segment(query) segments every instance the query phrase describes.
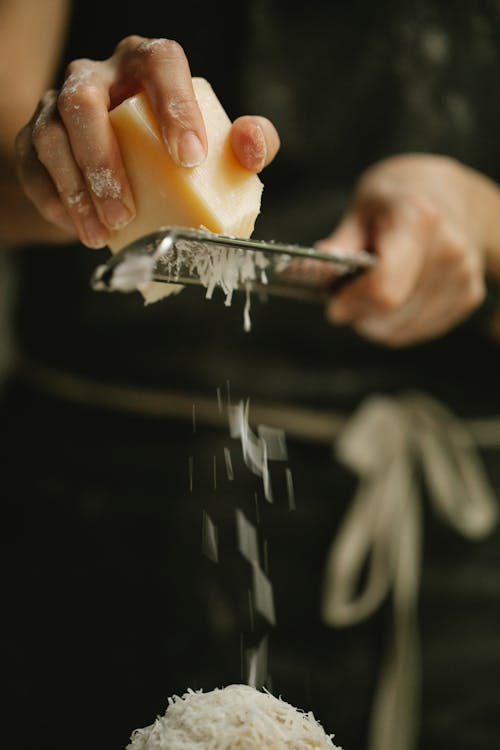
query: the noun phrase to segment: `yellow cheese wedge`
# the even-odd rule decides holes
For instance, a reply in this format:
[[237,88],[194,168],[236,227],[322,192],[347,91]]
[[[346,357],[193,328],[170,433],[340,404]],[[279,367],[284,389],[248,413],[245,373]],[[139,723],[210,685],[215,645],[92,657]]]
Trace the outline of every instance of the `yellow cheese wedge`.
[[[251,235],[260,207],[262,184],[258,177],[241,166],[233,154],[229,139],[231,122],[208,82],[201,78],[193,78],[193,84],[196,97],[204,119],[208,141],[208,155],[204,163],[194,168],[178,167],[173,161],[161,136],[157,122],[145,94],[141,93],[126,100],[110,112],[110,119],[117,138],[136,204],[137,215],[131,223],[123,229],[114,233],[108,246],[114,253],[136,239],[163,226],[173,225],[193,227],[204,227],[211,231],[246,238]],[[152,282],[141,289],[147,302],[152,302],[180,289],[178,286]]]

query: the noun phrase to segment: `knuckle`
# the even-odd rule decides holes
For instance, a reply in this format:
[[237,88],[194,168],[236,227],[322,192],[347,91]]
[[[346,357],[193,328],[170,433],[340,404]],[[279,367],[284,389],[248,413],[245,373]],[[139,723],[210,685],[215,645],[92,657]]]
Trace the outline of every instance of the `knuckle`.
[[191,96],[187,95],[185,96],[177,96],[169,101],[167,105],[167,112],[170,119],[177,122],[182,125],[187,125],[195,115],[197,106],[196,100]]
[[116,53],[120,54],[130,52],[137,49],[141,44],[147,41],[144,37],[137,35],[128,35],[121,40],[115,47],[115,55]]
[[90,111],[96,108],[101,99],[99,89],[93,81],[91,73],[89,72],[81,75],[70,76],[66,81],[58,97],[58,109],[62,117],[73,115],[78,110]]
[[183,48],[181,44],[175,40],[168,38],[164,38],[157,40],[158,48],[162,51],[165,56],[173,59],[177,59],[184,56],[184,52]]
[[65,132],[63,126],[55,120],[51,119],[40,123],[35,123],[32,134],[32,141],[39,160],[44,164],[53,152],[62,141],[65,136]]
[[85,73],[93,68],[94,63],[95,62],[87,58],[79,58],[72,61],[67,65],[65,73],[65,80],[71,77],[78,76]]
[[33,140],[41,133],[45,132],[55,121],[55,115],[57,96],[57,92],[53,91],[50,91],[45,93],[40,102],[36,112],[32,119],[28,125],[31,129],[31,137]]
[[136,51],[140,56],[145,64],[155,64],[159,61],[177,61],[184,57],[184,51],[180,43],[172,39],[164,38],[157,38],[155,39],[148,39],[144,40],[137,46]]
[[68,210],[72,214],[76,214],[83,216],[89,214],[92,209],[92,205],[90,199],[85,190],[75,190],[64,195],[63,199]]
[[50,89],[44,93],[40,101],[38,113],[37,118],[40,118],[44,113],[47,114],[53,112],[55,108],[57,100],[58,95],[58,91],[54,89]]

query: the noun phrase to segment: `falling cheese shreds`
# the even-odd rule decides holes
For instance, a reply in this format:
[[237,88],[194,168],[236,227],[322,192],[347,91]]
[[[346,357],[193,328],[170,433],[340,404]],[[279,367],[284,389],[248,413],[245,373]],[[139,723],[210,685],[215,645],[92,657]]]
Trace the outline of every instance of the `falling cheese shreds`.
[[216,689],[207,693],[190,691],[181,696],[171,697],[165,715],[157,718],[153,725],[134,732],[127,750],[329,750],[342,750],[333,744],[332,737],[326,734],[311,712],[306,713],[267,692],[262,692],[246,685],[232,685],[222,689]]
[[245,429],[244,420],[244,405],[241,400],[238,404],[234,405],[228,404],[228,418],[230,437],[234,439],[241,438]]
[[189,491],[192,492],[193,490],[193,484],[194,462],[194,458],[193,456],[189,456],[188,462],[189,482]]
[[254,434],[249,425],[249,401],[244,402],[241,400],[235,405],[228,408],[229,429],[231,438],[240,439],[242,447],[243,457],[246,464],[256,475],[262,476],[263,468],[263,449],[265,446],[262,440]]
[[202,551],[205,556],[213,562],[217,563],[219,559],[218,542],[218,535],[217,528],[207,513],[203,510],[202,521]]
[[248,284],[246,288],[244,309],[243,318],[243,327],[245,332],[251,332],[251,324],[250,309],[251,307],[250,288]]
[[286,468],[286,481],[287,489],[288,503],[290,511],[296,510],[295,494],[292,474],[290,468]]
[[259,557],[257,533],[253,524],[247,519],[242,511],[238,509],[235,511],[238,545],[240,552],[249,562],[259,564]]
[[272,625],[276,625],[276,616],[275,612],[273,588],[271,582],[267,576],[257,564],[253,563],[252,567],[253,575],[253,594],[255,609]]
[[288,461],[288,456],[286,438],[284,430],[279,428],[269,427],[265,425],[258,425],[258,431],[259,437],[266,443],[268,460],[277,461]]
[[273,503],[273,497],[272,488],[269,469],[268,462],[267,451],[267,447],[266,442],[262,441],[263,450],[262,471],[262,477],[263,483],[264,495],[266,499],[269,503]]
[[234,481],[234,473],[232,463],[231,454],[229,448],[224,447],[224,456],[227,476],[229,481]]
[[261,640],[259,644],[256,648],[251,648],[247,649],[245,654],[246,668],[246,683],[252,687],[259,689],[265,686],[268,679],[268,636],[266,635]]
[[254,632],[255,626],[255,620],[254,609],[253,598],[251,589],[248,589],[248,606],[249,614],[250,630]]

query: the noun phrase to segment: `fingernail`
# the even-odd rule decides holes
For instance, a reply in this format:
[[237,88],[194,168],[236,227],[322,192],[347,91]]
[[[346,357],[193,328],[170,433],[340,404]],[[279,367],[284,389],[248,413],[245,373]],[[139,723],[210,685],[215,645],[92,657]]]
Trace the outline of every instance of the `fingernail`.
[[83,228],[85,240],[84,239],[85,244],[93,248],[101,248],[106,246],[109,235],[104,225],[96,218],[92,216],[90,216],[83,220]]
[[267,149],[265,137],[262,128],[258,125],[254,125],[251,131],[252,135],[252,139],[250,153],[256,163],[264,165],[267,153]]
[[262,128],[257,124],[248,125],[246,130],[240,137],[236,147],[239,160],[246,168],[256,172],[261,171],[265,164],[267,153],[267,146]]
[[132,214],[122,201],[114,199],[106,199],[101,206],[106,223],[111,229],[118,230],[129,224],[132,218]]
[[194,167],[200,165],[205,159],[205,151],[201,142],[197,135],[192,131],[185,131],[179,139],[177,146],[179,163],[185,167]]

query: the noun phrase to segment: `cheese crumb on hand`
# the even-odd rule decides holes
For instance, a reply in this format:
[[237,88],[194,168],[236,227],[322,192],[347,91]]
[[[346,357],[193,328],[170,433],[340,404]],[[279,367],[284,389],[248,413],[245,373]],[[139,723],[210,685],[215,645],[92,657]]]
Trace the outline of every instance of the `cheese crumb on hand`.
[[331,736],[327,735],[311,713],[305,713],[269,693],[258,691],[246,685],[232,685],[222,689],[216,689],[208,693],[189,691],[181,697],[175,696],[169,699],[167,712],[150,726],[135,731],[126,750],[342,750],[333,744]]
[[[140,93],[124,101],[110,113],[110,119],[117,138],[136,204],[136,216],[126,227],[113,233],[108,247],[115,253],[131,242],[164,226],[204,227],[212,232],[244,238],[251,236],[260,207],[262,184],[257,176],[243,167],[236,158],[230,144],[231,122],[209,83],[203,78],[193,78],[194,91],[204,120],[208,142],[208,155],[201,165],[192,168],[180,167],[174,163],[161,136],[160,130],[145,93]],[[179,288],[172,285],[151,282],[141,289],[146,301],[155,301]]]

